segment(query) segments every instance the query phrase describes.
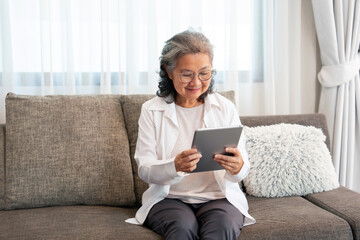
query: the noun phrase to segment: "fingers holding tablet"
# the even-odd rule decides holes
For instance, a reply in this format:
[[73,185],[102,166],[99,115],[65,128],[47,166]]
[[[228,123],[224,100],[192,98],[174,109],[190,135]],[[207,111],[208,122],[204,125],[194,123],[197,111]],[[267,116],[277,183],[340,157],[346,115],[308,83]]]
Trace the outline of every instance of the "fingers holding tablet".
[[193,148],[193,149],[186,150],[178,154],[175,158],[175,167],[177,172],[179,172],[179,171],[188,173],[191,172],[196,169],[196,166],[202,156],[201,153],[198,152],[197,149]]
[[244,163],[240,152],[238,148],[232,148],[228,147],[224,149],[226,153],[229,153],[234,156],[232,156],[221,154],[215,154],[214,156],[214,160],[218,162],[219,164],[233,175],[235,175],[239,173]]

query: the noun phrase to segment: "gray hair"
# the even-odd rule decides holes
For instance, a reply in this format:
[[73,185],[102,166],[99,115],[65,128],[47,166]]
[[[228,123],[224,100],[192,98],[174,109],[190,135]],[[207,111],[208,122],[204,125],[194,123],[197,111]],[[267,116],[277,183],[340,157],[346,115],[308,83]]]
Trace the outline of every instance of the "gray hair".
[[[159,90],[157,91],[157,95],[164,98],[172,94],[173,100],[167,103],[173,102],[176,97],[176,91],[171,80],[166,72],[172,72],[176,66],[178,59],[183,56],[187,54],[191,54],[202,53],[206,54],[210,57],[211,65],[213,60],[213,46],[205,35],[199,32],[194,31],[190,30],[185,31],[177,34],[165,42],[165,46],[163,48],[160,59],[160,73],[159,71],[160,78],[158,86]],[[207,91],[200,96],[199,100],[203,100],[207,95],[209,93],[213,92],[214,79],[211,79],[210,85]]]

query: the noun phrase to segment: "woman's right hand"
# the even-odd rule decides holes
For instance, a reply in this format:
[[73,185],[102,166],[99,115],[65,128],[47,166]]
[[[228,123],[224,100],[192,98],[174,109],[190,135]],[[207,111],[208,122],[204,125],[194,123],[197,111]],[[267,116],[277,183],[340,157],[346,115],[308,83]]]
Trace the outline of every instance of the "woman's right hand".
[[201,154],[197,152],[197,149],[190,149],[182,152],[177,155],[174,160],[175,164],[176,171],[179,172],[179,171],[188,173],[191,172],[196,169],[197,165],[197,164],[202,156]]

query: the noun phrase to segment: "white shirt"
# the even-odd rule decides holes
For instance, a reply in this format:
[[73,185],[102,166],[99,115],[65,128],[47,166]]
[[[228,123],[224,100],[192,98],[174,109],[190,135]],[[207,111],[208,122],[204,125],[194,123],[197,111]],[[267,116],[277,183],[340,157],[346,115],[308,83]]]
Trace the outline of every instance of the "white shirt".
[[[220,199],[225,197],[216,181],[213,170],[212,171],[195,173],[184,176],[183,180],[176,184],[171,185],[167,198],[174,198],[179,199],[187,203],[203,203],[211,200]],[[203,118],[204,104],[191,108],[184,108],[175,104],[177,118],[180,131],[179,132],[178,138],[171,155],[173,157],[185,150],[190,149],[195,130],[204,127]]]
[[[172,152],[180,131],[177,119],[175,107],[175,103],[168,104],[165,100],[159,97],[156,97],[143,104],[139,120],[139,128],[136,151],[134,156],[138,166],[139,177],[149,184],[149,188],[143,193],[142,200],[142,205],[136,214],[135,219],[128,219],[127,222],[138,224],[143,224],[149,212],[153,205],[167,197],[171,185],[178,183],[183,179],[186,174],[181,174],[176,172],[174,161],[175,157],[172,156]],[[244,164],[240,172],[236,175],[232,175],[224,170],[214,171],[215,178],[221,190],[229,202],[235,206],[245,217],[244,226],[255,223],[255,219],[248,214],[248,204],[244,194],[240,189],[238,183],[248,175],[250,169],[250,165],[245,147],[245,139],[243,134],[240,138],[238,147],[243,158]],[[205,98],[203,122],[206,128],[212,127],[235,126],[241,125],[240,120],[235,107],[233,103],[219,94],[215,93],[209,95]]]

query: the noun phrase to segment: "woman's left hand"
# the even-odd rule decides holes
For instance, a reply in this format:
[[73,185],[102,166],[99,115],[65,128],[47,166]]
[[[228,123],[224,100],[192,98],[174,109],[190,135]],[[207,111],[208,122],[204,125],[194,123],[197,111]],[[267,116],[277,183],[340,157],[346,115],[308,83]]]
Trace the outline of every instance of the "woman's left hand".
[[224,149],[227,153],[231,153],[235,156],[230,156],[219,154],[215,154],[214,156],[214,160],[216,161],[223,167],[227,170],[228,170],[231,175],[235,175],[239,173],[241,170],[244,164],[244,162],[240,152],[238,148],[232,148],[228,147]]

